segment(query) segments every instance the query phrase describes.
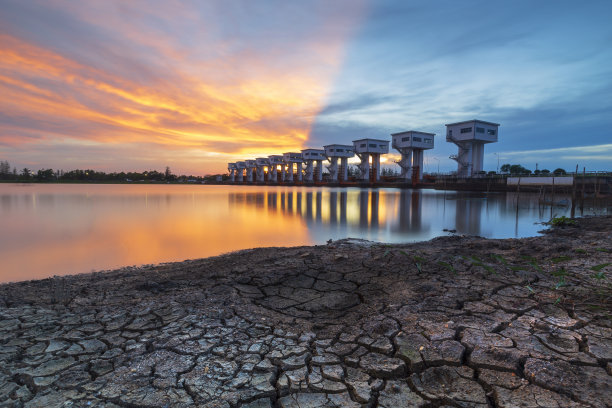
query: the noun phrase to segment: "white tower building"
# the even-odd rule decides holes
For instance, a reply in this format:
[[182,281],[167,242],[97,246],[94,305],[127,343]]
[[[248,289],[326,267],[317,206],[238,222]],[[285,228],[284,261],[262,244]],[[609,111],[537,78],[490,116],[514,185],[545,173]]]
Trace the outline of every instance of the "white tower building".
[[474,119],[469,121],[454,123],[446,125],[447,131],[446,140],[453,143],[458,146],[458,154],[450,156],[450,158],[457,161],[458,165],[457,175],[460,177],[471,177],[483,170],[484,144],[498,141],[498,130],[499,124]]
[[236,163],[227,163],[227,170],[229,174],[230,181],[232,184],[235,180],[236,182]]
[[243,161],[238,161],[237,163],[236,161],[237,180],[237,181],[242,183],[244,181],[243,174],[246,167],[246,163]]
[[249,182],[253,182],[253,173],[256,168],[256,161],[254,160],[245,160],[246,174],[246,181]]
[[325,154],[325,150],[317,149],[305,149],[301,151],[303,159],[306,164],[304,180],[307,182],[313,182],[316,177],[316,181],[322,181],[322,163],[326,158]]
[[255,163],[256,161],[256,181],[259,183],[264,183],[265,179],[265,167],[267,167],[269,172],[270,167],[268,158],[256,158]]
[[[340,177],[341,181],[346,182],[348,179],[348,159],[355,155],[353,145],[348,145],[333,144],[324,146],[325,157],[330,161],[330,165],[327,167],[330,173],[330,182],[338,182]],[[340,168],[338,168],[338,159],[340,159]]]
[[[353,141],[354,150],[361,161],[359,168],[361,175],[361,180],[366,181],[371,180],[377,183],[380,179],[380,156],[383,154],[387,154],[389,149],[389,141],[376,139],[362,139]],[[372,162],[372,176],[370,179],[370,157]]]
[[274,183],[278,182],[278,166],[281,165],[281,181],[284,181],[284,177],[285,173],[284,167],[283,156],[281,155],[271,155],[267,157],[269,162],[268,173],[268,181]]
[[401,160],[397,162],[401,168],[401,176],[404,181],[410,181],[414,177],[418,180],[422,180],[423,174],[423,162],[424,150],[431,149],[434,147],[434,138],[435,134],[416,131],[406,131],[392,134],[392,147],[401,153]]
[[[296,181],[302,182],[302,164],[303,160],[301,152],[289,152],[283,154],[283,160],[286,166],[287,172],[287,177],[289,180],[294,182]],[[294,168],[294,162],[297,166],[297,170],[296,172]],[[296,179],[296,174],[297,171],[297,180]]]

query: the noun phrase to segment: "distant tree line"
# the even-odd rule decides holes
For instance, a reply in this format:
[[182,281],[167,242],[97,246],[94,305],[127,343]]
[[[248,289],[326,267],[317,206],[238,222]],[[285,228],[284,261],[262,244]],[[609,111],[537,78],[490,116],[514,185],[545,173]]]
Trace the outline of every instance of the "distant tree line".
[[153,170],[141,172],[117,172],[107,173],[90,169],[83,170],[79,169],[68,171],[48,169],[42,169],[35,172],[26,167],[18,171],[15,167],[11,168],[9,161],[0,161],[0,180],[6,181],[23,182],[83,182],[106,183],[124,183],[134,182],[157,183],[167,182],[186,183],[192,182],[196,183],[215,180],[215,176],[174,175],[168,166],[164,172]]
[[[500,172],[513,175],[531,175],[532,171],[518,164],[505,164],[500,167]],[[547,169],[543,169],[541,170],[535,170],[533,173],[535,175],[550,175],[551,171]],[[562,175],[566,175],[567,173],[563,168],[557,168],[551,173],[556,176]]]

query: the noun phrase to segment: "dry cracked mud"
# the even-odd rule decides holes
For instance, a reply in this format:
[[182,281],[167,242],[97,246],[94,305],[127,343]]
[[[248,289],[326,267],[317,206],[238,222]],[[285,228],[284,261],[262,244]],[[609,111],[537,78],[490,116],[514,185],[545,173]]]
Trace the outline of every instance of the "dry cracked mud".
[[503,240],[450,236],[416,244],[386,245],[354,240],[337,241],[325,246],[253,249],[206,259],[11,284],[0,285],[0,407],[240,407],[244,408],[369,407],[612,407],[612,217],[578,219],[578,225],[555,229],[539,237]]

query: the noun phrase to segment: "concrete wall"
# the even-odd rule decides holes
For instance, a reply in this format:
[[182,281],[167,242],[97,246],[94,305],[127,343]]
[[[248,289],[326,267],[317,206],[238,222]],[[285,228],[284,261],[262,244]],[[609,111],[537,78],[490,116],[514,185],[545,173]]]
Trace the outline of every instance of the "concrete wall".
[[559,186],[569,186],[573,185],[573,176],[566,176],[562,177],[507,177],[507,185],[517,185],[519,181],[521,186],[528,186],[553,185],[553,179],[554,181],[554,185]]

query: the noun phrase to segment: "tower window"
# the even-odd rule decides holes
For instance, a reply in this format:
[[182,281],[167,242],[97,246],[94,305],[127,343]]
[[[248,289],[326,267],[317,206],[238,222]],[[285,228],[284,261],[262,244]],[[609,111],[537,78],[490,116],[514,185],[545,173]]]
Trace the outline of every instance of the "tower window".
[[496,131],[492,129],[488,129],[487,132],[490,135],[495,135],[496,133]]
[[466,128],[461,128],[460,132],[461,134],[468,133],[472,132],[472,127],[468,127]]

